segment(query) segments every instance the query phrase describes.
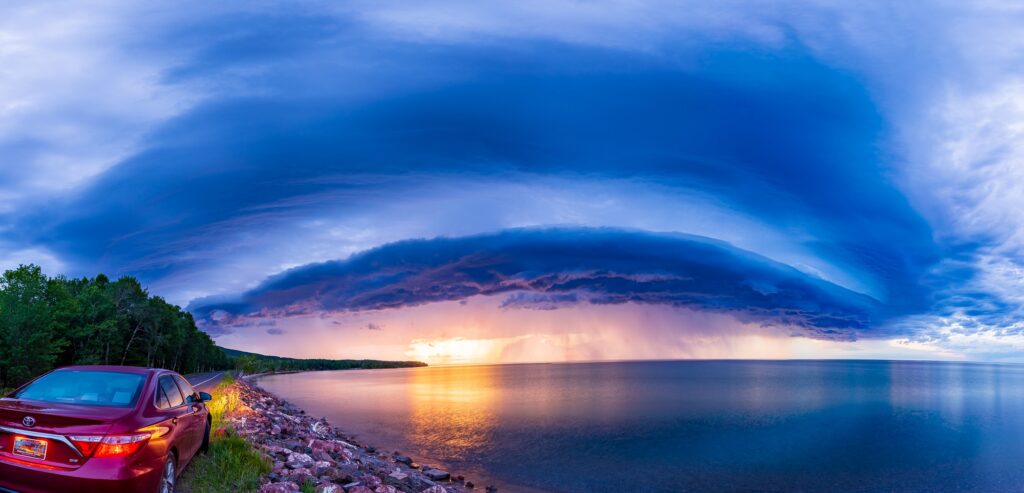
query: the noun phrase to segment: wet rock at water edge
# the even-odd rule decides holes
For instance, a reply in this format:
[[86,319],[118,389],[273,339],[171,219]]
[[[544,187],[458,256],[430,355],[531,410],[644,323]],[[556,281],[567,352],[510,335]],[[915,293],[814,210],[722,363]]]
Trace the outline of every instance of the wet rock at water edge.
[[424,469],[424,474],[432,480],[437,481],[445,480],[450,478],[450,474],[448,472],[438,469],[432,469]]
[[265,393],[241,379],[236,384],[246,410],[229,418],[239,435],[249,441],[271,461],[273,471],[263,479],[271,482],[260,489],[258,493],[296,493],[301,491],[299,484],[315,485],[316,493],[463,493],[471,491],[472,486],[457,475],[454,482],[436,483],[453,477],[446,472],[429,467],[421,471],[412,459],[397,452],[391,454],[364,446],[354,438],[333,427],[324,419],[310,417],[297,408]]

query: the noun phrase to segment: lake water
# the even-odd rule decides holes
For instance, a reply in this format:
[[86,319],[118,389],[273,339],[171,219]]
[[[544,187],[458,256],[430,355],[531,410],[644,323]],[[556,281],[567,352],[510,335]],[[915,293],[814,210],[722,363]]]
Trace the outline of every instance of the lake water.
[[384,450],[400,450],[420,462],[448,468],[482,484],[497,484],[501,491],[601,492],[610,491],[780,492],[800,491],[877,492],[1024,491],[1024,366],[918,362],[848,361],[674,361],[483,366],[324,372],[269,376],[259,381],[263,387]]

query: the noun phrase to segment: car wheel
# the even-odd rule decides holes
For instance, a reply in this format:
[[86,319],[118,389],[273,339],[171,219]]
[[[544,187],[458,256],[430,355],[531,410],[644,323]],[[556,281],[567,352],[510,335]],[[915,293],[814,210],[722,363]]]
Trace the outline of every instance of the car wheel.
[[158,488],[158,493],[175,493],[176,475],[176,469],[175,458],[173,454],[168,454],[162,473],[159,487]]
[[199,450],[203,453],[207,453],[209,449],[211,428],[210,421],[206,421],[206,425],[203,440],[201,446]]

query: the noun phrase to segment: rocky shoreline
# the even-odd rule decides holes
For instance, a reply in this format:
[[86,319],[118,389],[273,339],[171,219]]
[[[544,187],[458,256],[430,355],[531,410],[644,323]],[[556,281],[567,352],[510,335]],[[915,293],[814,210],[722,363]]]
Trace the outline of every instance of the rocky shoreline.
[[303,410],[269,393],[245,379],[238,379],[230,392],[237,393],[240,406],[226,418],[238,434],[269,458],[273,464],[272,472],[265,477],[259,493],[291,493],[301,491],[302,484],[315,484],[316,493],[465,493],[475,491],[497,492],[497,488],[490,486],[481,489],[461,476],[454,476],[444,470],[414,463],[410,458],[397,452],[389,453],[361,444],[354,438],[331,426],[325,419],[308,416]]

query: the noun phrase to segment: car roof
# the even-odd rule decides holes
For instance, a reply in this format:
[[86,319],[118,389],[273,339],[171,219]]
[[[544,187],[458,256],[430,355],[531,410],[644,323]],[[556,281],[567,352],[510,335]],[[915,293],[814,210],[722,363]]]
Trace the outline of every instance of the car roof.
[[102,371],[128,373],[143,375],[149,375],[154,373],[169,370],[162,370],[153,368],[130,366],[104,365],[80,365],[76,366],[69,366],[60,368],[54,371]]

